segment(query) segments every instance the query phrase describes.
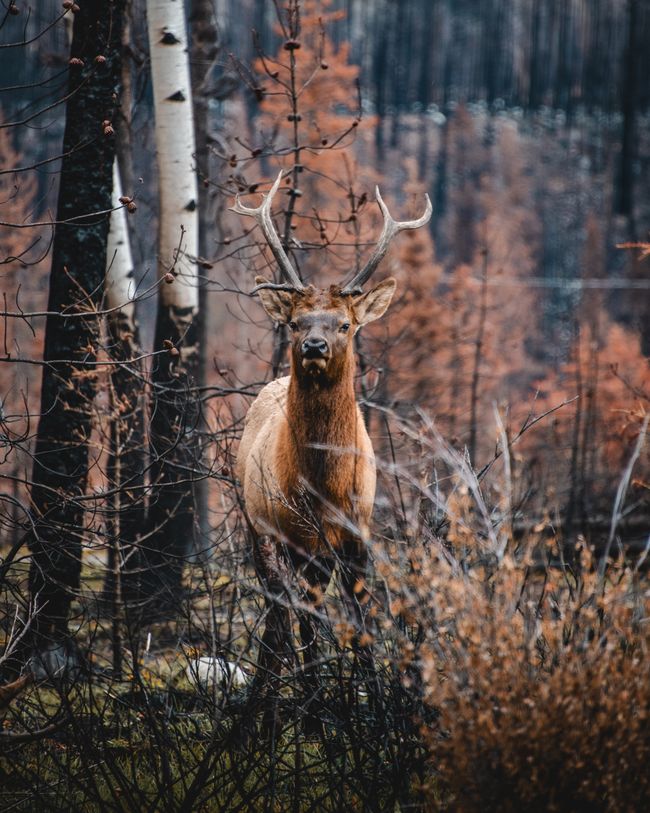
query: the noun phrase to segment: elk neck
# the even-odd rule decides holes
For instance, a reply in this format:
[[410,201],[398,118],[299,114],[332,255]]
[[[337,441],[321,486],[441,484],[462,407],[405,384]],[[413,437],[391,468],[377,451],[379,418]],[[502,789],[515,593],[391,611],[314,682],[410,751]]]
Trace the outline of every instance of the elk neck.
[[354,457],[348,451],[357,446],[357,409],[354,388],[354,374],[355,364],[353,351],[349,348],[335,376],[331,379],[307,375],[293,363],[287,398],[286,444],[285,451],[297,480],[303,479],[330,498],[340,488],[349,489],[345,473]]

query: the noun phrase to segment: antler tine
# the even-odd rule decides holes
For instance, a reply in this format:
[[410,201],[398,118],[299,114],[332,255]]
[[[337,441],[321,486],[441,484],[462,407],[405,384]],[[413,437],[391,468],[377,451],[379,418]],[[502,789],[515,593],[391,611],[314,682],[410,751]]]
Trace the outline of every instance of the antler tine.
[[248,207],[242,204],[237,194],[235,204],[230,210],[241,215],[253,217],[259,225],[268,244],[280,268],[282,274],[289,283],[285,290],[304,290],[304,286],[285,251],[271,219],[271,204],[280,184],[282,177],[281,169],[276,180],[268,193],[263,195],[262,204],[258,207]]
[[265,282],[257,285],[251,290],[250,294],[253,295],[262,290],[272,290],[290,292],[294,292],[296,289],[294,285],[289,284],[275,283],[269,282]]
[[385,255],[394,236],[399,232],[403,230],[419,228],[429,222],[432,212],[432,206],[429,196],[425,194],[426,204],[425,211],[420,218],[409,221],[395,221],[391,216],[388,208],[382,198],[378,187],[375,188],[376,198],[384,218],[384,226],[375,250],[367,264],[340,293],[349,294],[361,293],[362,287],[372,275]]

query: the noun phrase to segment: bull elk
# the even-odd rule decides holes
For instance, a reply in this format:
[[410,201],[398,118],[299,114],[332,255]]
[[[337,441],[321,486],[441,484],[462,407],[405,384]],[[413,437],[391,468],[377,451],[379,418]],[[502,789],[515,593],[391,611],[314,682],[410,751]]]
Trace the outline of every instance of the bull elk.
[[[244,207],[237,197],[233,212],[256,219],[285,280],[278,284],[257,276],[255,291],[272,320],[287,325],[291,335],[291,374],[266,384],[248,411],[237,459],[237,474],[242,484],[247,516],[253,532],[255,565],[265,593],[267,612],[253,688],[276,698],[282,666],[290,657],[290,623],[288,595],[300,575],[314,596],[325,590],[338,562],[342,597],[359,633],[363,630],[364,578],[367,559],[366,544],[376,488],[376,468],[372,445],[355,397],[353,337],[360,327],[382,316],[390,304],[397,283],[391,277],[365,293],[362,289],[386,253],[393,237],[401,230],[419,228],[429,221],[432,209],[427,195],[425,213],[417,220],[394,222],[377,188],[376,196],[384,218],[383,230],[370,261],[347,285],[331,285],[324,289],[304,285],[285,252],[271,219],[271,205],[282,178],[282,171],[258,208]],[[317,697],[317,638],[313,614],[298,613],[303,653],[303,672],[309,696]],[[372,670],[369,650],[358,644],[355,649],[368,668]],[[270,723],[275,724],[275,710]]]

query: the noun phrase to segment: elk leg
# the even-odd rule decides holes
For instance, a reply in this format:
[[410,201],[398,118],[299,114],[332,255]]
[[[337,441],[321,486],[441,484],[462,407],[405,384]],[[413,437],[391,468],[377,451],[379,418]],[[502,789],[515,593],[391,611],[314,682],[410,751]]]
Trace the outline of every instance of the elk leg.
[[369,627],[366,619],[370,596],[365,584],[365,578],[367,562],[367,551],[355,540],[344,547],[340,562],[342,599],[356,628],[356,632],[352,642],[356,660],[359,664],[366,688],[371,709],[376,708],[380,695],[379,686],[370,642]]
[[[313,613],[307,610],[301,610],[298,614],[300,633],[303,652],[303,674],[306,693],[304,726],[306,733],[317,734],[322,733],[322,724],[319,713],[319,704],[321,693],[321,686],[318,674],[319,648],[318,641],[318,622]],[[333,563],[326,559],[318,559],[307,565],[304,571],[304,577],[312,591],[312,598],[320,599],[327,588],[332,575]]]
[[264,631],[261,638],[257,666],[251,692],[251,698],[256,701],[260,697],[264,705],[264,718],[263,729],[270,735],[277,734],[280,729],[279,702],[279,692],[282,668],[290,656],[290,616],[287,601],[287,588],[289,572],[287,561],[277,541],[266,536],[254,539],[254,561],[257,574],[264,590],[266,613]]

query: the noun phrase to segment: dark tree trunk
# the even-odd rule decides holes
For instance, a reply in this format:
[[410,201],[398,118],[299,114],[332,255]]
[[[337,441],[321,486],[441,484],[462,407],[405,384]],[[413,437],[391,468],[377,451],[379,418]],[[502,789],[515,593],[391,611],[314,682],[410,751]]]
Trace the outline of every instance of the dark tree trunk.
[[580,348],[581,337],[578,325],[574,328],[576,348],[576,391],[578,395],[571,447],[570,470],[570,483],[565,516],[563,526],[563,551],[565,559],[572,568],[577,564],[576,549],[576,518],[582,513],[581,509],[584,503],[584,484],[579,475],[579,463],[582,452],[581,447],[581,440],[583,436],[584,410],[584,387]]
[[[208,183],[210,176],[210,153],[208,141],[210,125],[208,103],[211,84],[206,81],[213,68],[219,50],[218,33],[211,0],[191,0],[191,70],[196,148],[196,163],[198,178],[199,230],[199,255],[205,258],[212,254],[210,235],[216,219],[215,197]],[[199,311],[197,319],[197,338],[199,351],[197,376],[199,388],[206,385],[209,312],[208,293],[206,285],[199,282]],[[208,498],[208,479],[202,476],[195,485],[195,498],[199,535],[198,546],[201,551],[208,546],[210,532]],[[256,14],[260,34],[265,30],[263,4],[256,2]],[[205,423],[201,420],[202,428],[207,429]]]
[[421,52],[418,78],[417,95],[425,113],[431,101],[433,82],[433,44],[440,38],[439,32],[434,31],[437,0],[425,0],[421,21],[422,28],[421,33],[421,39],[419,44]]
[[[36,615],[32,623],[33,644],[41,650],[50,640],[59,641],[66,637],[69,605],[79,586],[84,522],[84,501],[88,472],[88,451],[95,386],[95,350],[98,341],[99,323],[92,311],[100,306],[105,269],[109,215],[90,213],[110,210],[115,146],[113,136],[104,132],[103,122],[113,120],[121,73],[120,45],[124,11],[124,1],[86,0],[75,15],[71,56],[83,61],[83,65],[71,66],[62,165],[48,304],[49,316],[46,323],[40,419],[33,468],[32,506],[35,529],[31,536],[30,592]],[[105,62],[95,62],[97,55],[105,56]]]
[[600,72],[603,61],[599,56],[601,52],[602,4],[600,0],[594,0],[589,13],[583,21],[588,25],[589,33],[587,42],[583,56],[581,81],[582,87],[582,98],[589,113],[593,112],[594,108],[599,104],[599,94],[602,81],[600,77]]
[[493,0],[489,0],[483,5],[487,7],[484,13],[482,45],[482,75],[481,80],[484,85],[486,99],[489,104],[493,103],[500,91],[498,84],[499,61],[501,57],[502,51],[498,44],[503,33],[501,29],[501,22],[498,5]]
[[107,325],[110,344],[107,349],[113,361],[126,362],[113,367],[111,379],[111,401],[112,413],[110,434],[111,450],[107,470],[112,496],[110,500],[108,530],[111,543],[105,585],[105,594],[117,608],[120,592],[128,602],[136,599],[136,586],[138,575],[137,545],[145,525],[146,509],[144,484],[145,462],[144,388],[145,380],[142,367],[138,362],[129,361],[140,355],[139,331],[136,322],[125,313],[118,311],[109,315]]
[[[132,361],[112,368],[111,397],[110,455],[107,470],[112,495],[109,501],[107,528],[109,539],[108,559],[104,588],[105,605],[121,611],[120,593],[127,602],[135,600],[138,568],[137,545],[146,523],[146,498],[145,481],[146,461],[145,428],[146,405],[144,364]],[[118,119],[116,157],[122,188],[126,195],[134,195],[132,112],[134,103],[133,90],[132,24],[134,9],[134,0],[126,0],[125,19],[122,36],[122,51],[123,55],[121,101]],[[143,355],[134,303],[114,302],[109,295],[110,284],[107,280],[107,304],[111,310],[106,321],[109,344],[107,352],[115,362],[126,362]],[[129,249],[138,246],[134,228],[134,218],[126,216]],[[109,266],[119,258],[110,255],[107,259]],[[129,273],[132,280],[134,272],[132,267]]]
[[[273,48],[273,43],[272,28],[267,22],[267,0],[255,0],[254,7],[254,28],[259,37],[259,43],[264,53],[270,53]],[[214,7],[214,3],[210,2],[206,3],[205,0],[200,0],[197,5],[196,1],[192,3],[192,9],[196,9],[201,6],[206,5],[210,7],[210,13],[212,17]],[[217,41],[215,36],[215,45]]]
[[[120,106],[116,116],[116,146],[117,156],[124,193],[128,195],[133,195],[136,187],[133,165],[133,148],[132,115],[134,103],[134,90],[133,86],[134,62],[132,54],[132,39],[131,35],[133,14],[133,0],[125,0],[125,16],[122,34],[122,65]],[[134,244],[134,228],[130,228],[131,245]],[[129,226],[132,226],[132,218],[128,218]]]
[[569,56],[570,44],[571,6],[562,0],[558,11],[559,19],[558,24],[559,30],[558,41],[557,65],[555,78],[554,97],[554,106],[569,113],[570,109],[571,90],[570,62]]
[[392,78],[392,113],[390,145],[392,149],[398,148],[400,139],[401,125],[401,115],[404,109],[408,109],[408,97],[409,85],[406,65],[415,59],[415,54],[409,53],[411,45],[410,36],[411,3],[405,4],[405,8],[396,3],[393,10],[394,17],[391,27],[394,32],[394,43],[393,47],[394,57],[391,74]]
[[621,90],[622,101],[623,123],[619,177],[616,193],[616,213],[625,216],[629,219],[629,238],[634,240],[633,205],[634,175],[634,164],[636,156],[635,134],[638,70],[637,72],[638,49],[637,35],[638,17],[638,0],[628,0],[628,36],[623,77],[623,86]]
[[170,344],[180,351],[178,355],[158,355],[153,371],[153,395],[150,434],[152,494],[149,509],[148,536],[140,544],[140,599],[153,612],[160,611],[164,614],[177,608],[182,592],[183,568],[193,544],[195,529],[195,509],[193,487],[196,477],[200,413],[195,386],[199,369],[199,356],[197,334],[197,321],[191,310],[167,306],[160,301],[156,320],[155,348],[159,350]]
[[146,509],[144,484],[145,467],[143,373],[141,364],[132,360],[140,355],[138,331],[131,306],[127,311],[117,311],[109,314],[107,321],[109,344],[107,351],[113,360],[121,363],[112,368],[109,386],[110,419],[110,453],[107,468],[109,495],[106,508],[106,526],[108,553],[102,605],[112,618],[113,675],[120,680],[122,672],[122,626],[125,616],[125,604],[136,600],[138,549],[139,538],[145,526]]
[[[158,278],[163,284],[159,287],[152,372],[151,415],[149,424],[150,488],[147,529],[139,544],[141,609],[147,621],[177,611],[183,592],[183,574],[188,555],[194,548],[195,525],[194,486],[199,468],[199,414],[196,385],[199,369],[197,317],[198,307],[198,217],[196,213],[198,191],[193,166],[196,150],[187,38],[182,4],[165,3],[150,5],[147,23],[156,124],[156,150],[159,175]],[[175,35],[171,38],[159,37],[163,25]],[[169,235],[180,232],[176,240]]]
[[374,65],[373,74],[375,86],[376,110],[377,120],[375,128],[375,143],[378,163],[381,169],[385,157],[384,124],[386,112],[386,106],[387,84],[388,78],[386,74],[387,62],[386,56],[389,43],[387,29],[387,15],[382,8],[376,12],[375,40],[376,44],[373,61]]
[[444,89],[442,110],[444,115],[444,121],[441,126],[440,143],[436,164],[436,177],[434,195],[433,233],[438,257],[445,257],[448,248],[444,233],[444,222],[447,208],[448,188],[450,133],[452,111],[449,102],[451,75],[451,61],[448,56],[445,64],[443,82]]
[[429,131],[431,123],[427,116],[427,112],[432,99],[433,77],[433,55],[431,42],[434,35],[435,21],[436,0],[428,0],[424,3],[422,22],[420,68],[418,80],[417,96],[422,106],[419,124],[420,136],[418,166],[422,179],[426,184],[430,181],[429,160]]

